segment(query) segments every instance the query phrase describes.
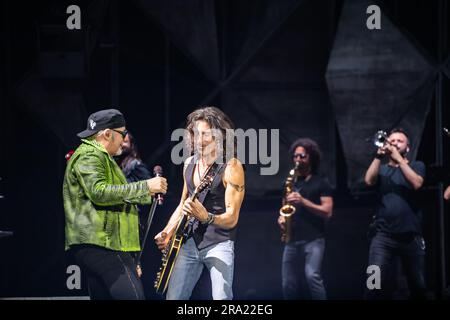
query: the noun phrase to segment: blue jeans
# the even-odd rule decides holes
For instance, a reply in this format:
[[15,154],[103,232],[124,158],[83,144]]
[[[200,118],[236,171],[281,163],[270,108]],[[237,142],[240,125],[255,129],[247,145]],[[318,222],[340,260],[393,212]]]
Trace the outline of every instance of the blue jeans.
[[[309,242],[305,241],[297,241],[286,244],[284,250],[282,261],[282,283],[283,295],[285,299],[298,299],[302,294],[309,293],[310,299],[319,300],[326,300],[327,298],[325,289],[321,273],[321,269],[325,247],[325,238],[319,238]],[[301,277],[305,276],[306,286],[302,283]]]
[[393,235],[382,232],[377,232],[371,242],[369,253],[369,265],[377,265],[380,269],[380,279],[381,289],[374,289],[370,290],[366,287],[366,299],[391,299],[399,276],[395,267],[396,258],[400,259],[407,281],[411,296],[411,298],[418,299],[426,299],[426,290],[424,274],[425,243],[421,235],[402,237]]
[[232,287],[234,267],[234,242],[229,240],[198,250],[193,238],[189,238],[181,248],[173,269],[169,283],[166,298],[168,300],[187,300],[191,297],[192,292],[202,273],[204,266],[208,268],[210,274],[212,289],[212,296],[214,300],[230,300],[233,298]]

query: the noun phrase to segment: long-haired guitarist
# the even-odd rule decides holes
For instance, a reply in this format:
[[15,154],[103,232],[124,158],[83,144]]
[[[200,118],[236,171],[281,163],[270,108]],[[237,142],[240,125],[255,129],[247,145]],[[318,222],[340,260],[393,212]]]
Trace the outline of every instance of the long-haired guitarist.
[[[164,250],[169,244],[184,214],[195,218],[191,234],[181,247],[170,274],[166,296],[167,300],[184,300],[189,299],[195,286],[199,279],[204,267],[208,269],[211,279],[213,299],[233,299],[232,287],[234,267],[234,243],[239,214],[244,195],[244,172],[242,164],[234,157],[227,159],[226,141],[227,129],[234,129],[233,124],[227,115],[217,108],[213,107],[203,107],[191,113],[187,118],[187,141],[193,151],[193,155],[185,161],[183,172],[184,180],[184,185],[180,202],[165,228],[155,236],[155,241],[159,249]],[[193,201],[189,198],[201,181],[205,174],[214,165],[216,172],[214,179],[204,198],[199,197]]]

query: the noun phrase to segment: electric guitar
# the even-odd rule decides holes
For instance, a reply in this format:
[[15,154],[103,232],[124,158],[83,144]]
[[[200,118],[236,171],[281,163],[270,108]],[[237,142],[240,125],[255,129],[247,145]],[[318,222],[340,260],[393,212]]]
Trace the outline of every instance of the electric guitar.
[[[178,224],[175,232],[167,246],[163,251],[161,260],[162,260],[161,266],[158,271],[154,283],[154,287],[157,293],[162,294],[166,291],[174,265],[181,247],[192,231],[192,226],[195,220],[195,217],[188,217],[187,215],[183,215]],[[211,174],[211,168],[215,165],[211,165],[205,174],[202,180],[196,188],[190,198],[193,202],[198,197],[200,193],[211,185],[214,178],[213,174]]]

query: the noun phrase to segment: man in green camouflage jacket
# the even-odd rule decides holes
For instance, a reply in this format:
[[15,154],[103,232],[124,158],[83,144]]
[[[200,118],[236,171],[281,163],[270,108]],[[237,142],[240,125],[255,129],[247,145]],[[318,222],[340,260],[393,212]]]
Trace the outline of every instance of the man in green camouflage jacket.
[[117,109],[100,110],[89,116],[86,130],[77,134],[81,139],[81,144],[68,161],[63,184],[63,196],[65,215],[66,250],[70,250],[83,271],[87,275],[90,299],[144,299],[142,284],[136,271],[136,266],[130,253],[140,251],[137,204],[147,204],[151,202],[151,196],[157,193],[167,193],[167,182],[163,177],[157,177],[128,184],[120,168],[112,157],[121,154],[123,141],[127,134],[124,117]]

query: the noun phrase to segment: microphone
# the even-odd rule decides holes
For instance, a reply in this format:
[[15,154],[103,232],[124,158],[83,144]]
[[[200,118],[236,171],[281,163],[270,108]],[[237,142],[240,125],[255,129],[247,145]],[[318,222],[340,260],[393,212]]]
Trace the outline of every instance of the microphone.
[[[157,165],[156,165],[153,170],[153,173],[155,177],[162,177],[163,175],[163,170],[161,166]],[[164,194],[159,193],[157,194],[156,195],[156,200],[158,204],[158,205],[162,205],[164,200],[163,195]]]
[[444,134],[449,138],[450,138],[450,131],[448,129],[444,127],[443,130]]

